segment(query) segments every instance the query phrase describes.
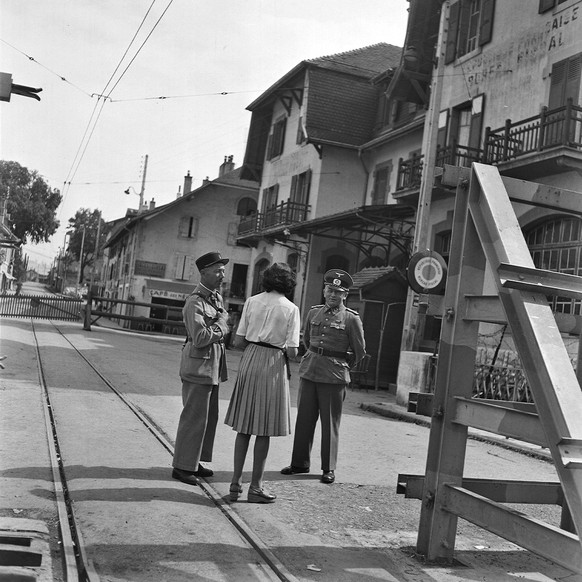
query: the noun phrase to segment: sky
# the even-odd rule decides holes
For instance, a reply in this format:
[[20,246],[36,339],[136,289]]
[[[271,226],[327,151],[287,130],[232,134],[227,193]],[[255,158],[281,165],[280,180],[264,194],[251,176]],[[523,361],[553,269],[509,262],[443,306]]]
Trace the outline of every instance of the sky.
[[0,102],[0,159],[14,161],[42,175],[51,188],[58,188],[64,196],[56,216],[62,225],[48,243],[24,246],[30,266],[46,273],[64,244],[68,221],[81,208],[100,209],[106,221],[124,216],[127,208],[137,208],[145,167],[144,202],[154,199],[157,207],[175,200],[188,171],[193,178],[193,190],[207,177],[214,180],[225,157],[232,155],[237,168],[242,165],[251,113],[245,108],[300,61],[360,48],[381,42],[403,46],[406,31],[408,0],[172,0],[2,0],[0,4],[0,71],[12,74],[12,83],[42,88],[40,101],[16,95],[8,102]]

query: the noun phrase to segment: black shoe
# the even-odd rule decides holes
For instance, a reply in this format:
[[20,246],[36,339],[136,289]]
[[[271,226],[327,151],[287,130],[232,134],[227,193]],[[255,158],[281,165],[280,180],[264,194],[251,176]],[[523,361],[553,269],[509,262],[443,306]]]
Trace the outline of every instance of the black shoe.
[[264,489],[260,488],[249,487],[247,497],[248,503],[273,503],[276,499],[277,495],[266,492]]
[[322,483],[330,484],[334,482],[335,480],[335,475],[333,470],[329,471],[324,471],[321,480]]
[[198,470],[193,473],[194,476],[203,478],[210,477],[214,475],[214,473],[212,470],[205,467],[200,464],[198,466]]
[[184,483],[195,486],[199,485],[200,481],[192,472],[186,471],[180,469],[174,468],[172,474],[172,478],[176,479]]
[[296,466],[291,465],[289,466],[285,467],[279,472],[284,475],[289,475],[305,473],[309,473],[309,468],[296,467]]

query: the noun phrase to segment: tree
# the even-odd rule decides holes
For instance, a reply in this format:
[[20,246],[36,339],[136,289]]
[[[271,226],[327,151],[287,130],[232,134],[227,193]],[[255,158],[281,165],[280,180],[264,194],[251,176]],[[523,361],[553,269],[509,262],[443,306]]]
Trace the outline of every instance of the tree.
[[[93,210],[84,208],[80,208],[76,213],[74,217],[69,219],[69,230],[71,233],[67,250],[79,264],[80,273],[79,282],[83,282],[84,278],[84,271],[85,267],[93,265],[96,260],[98,251],[103,248],[107,233],[105,227],[105,222],[101,217],[101,211],[97,209]],[[99,233],[99,244],[97,248],[96,242],[98,231]]]
[[30,171],[16,162],[0,160],[0,199],[6,199],[6,208],[11,217],[12,231],[24,244],[31,242],[35,243],[48,242],[50,238],[57,230],[59,226],[59,222],[56,217],[56,211],[62,200],[62,195],[58,189],[51,188],[35,170]]

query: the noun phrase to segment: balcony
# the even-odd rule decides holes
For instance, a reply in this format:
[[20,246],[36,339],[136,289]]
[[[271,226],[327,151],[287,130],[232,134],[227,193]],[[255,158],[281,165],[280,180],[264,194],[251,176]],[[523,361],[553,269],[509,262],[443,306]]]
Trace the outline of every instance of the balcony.
[[[497,166],[502,174],[513,177],[530,179],[540,176],[582,169],[582,108],[573,104],[569,99],[567,105],[551,110],[543,108],[541,114],[513,123],[508,119],[503,127],[496,129],[486,128],[483,150],[455,144],[451,146],[437,148],[435,167],[442,167],[446,164],[468,167],[475,161]],[[399,160],[395,198],[404,201],[417,197],[421,182],[423,165],[423,155],[414,155],[410,158]]]
[[242,218],[238,228],[238,234],[239,238],[251,239],[263,234],[267,233],[271,234],[279,228],[290,225],[306,221],[308,217],[310,209],[310,205],[291,201],[285,201],[276,206],[268,209],[262,213],[256,213]]

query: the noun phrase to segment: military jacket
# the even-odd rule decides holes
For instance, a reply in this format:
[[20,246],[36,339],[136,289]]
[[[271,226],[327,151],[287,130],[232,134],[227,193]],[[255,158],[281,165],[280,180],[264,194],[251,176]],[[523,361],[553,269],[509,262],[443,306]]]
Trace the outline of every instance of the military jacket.
[[362,322],[357,312],[342,305],[335,309],[329,308],[324,305],[316,305],[311,308],[307,315],[303,338],[304,343],[307,350],[300,363],[299,372],[299,377],[316,382],[339,384],[348,384],[350,380],[349,369],[363,358],[365,354],[365,342]]
[[227,315],[224,309],[222,297],[217,293],[214,299],[210,291],[199,285],[192,294],[187,297],[183,310],[183,317],[187,332],[187,340],[182,351],[180,370],[180,376],[183,381],[201,384],[216,384],[227,379],[225,348],[223,338],[228,332]]

